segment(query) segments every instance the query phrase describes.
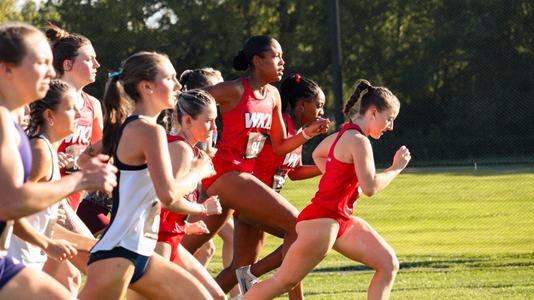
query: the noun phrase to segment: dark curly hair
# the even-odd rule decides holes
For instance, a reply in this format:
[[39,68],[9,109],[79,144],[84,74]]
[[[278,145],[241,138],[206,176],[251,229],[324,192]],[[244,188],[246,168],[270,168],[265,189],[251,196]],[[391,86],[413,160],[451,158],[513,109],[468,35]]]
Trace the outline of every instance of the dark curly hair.
[[50,84],[50,88],[44,98],[38,100],[30,104],[30,120],[28,126],[26,130],[27,135],[31,136],[35,135],[40,128],[45,124],[45,120],[42,114],[48,109],[55,111],[58,107],[61,101],[64,97],[72,88],[69,84],[63,81],[59,80],[52,80]]

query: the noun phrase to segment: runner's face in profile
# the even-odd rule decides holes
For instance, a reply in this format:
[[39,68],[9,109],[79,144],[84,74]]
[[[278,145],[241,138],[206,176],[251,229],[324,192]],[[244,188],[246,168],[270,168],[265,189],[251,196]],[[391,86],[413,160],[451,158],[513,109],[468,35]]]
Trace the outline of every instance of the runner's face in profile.
[[205,106],[201,114],[197,116],[197,118],[191,120],[191,129],[190,129],[194,139],[198,142],[206,142],[211,135],[214,130],[216,130],[215,120],[217,116],[217,111],[216,107],[215,102],[211,102],[209,105]]
[[164,59],[160,64],[160,69],[156,78],[154,82],[154,86],[153,95],[158,102],[161,102],[161,110],[166,109],[173,108],[176,102],[176,98],[181,88],[181,86],[176,77],[176,72],[172,64],[168,59]]
[[8,66],[11,70],[11,77],[12,87],[16,92],[21,104],[27,104],[44,97],[48,91],[51,79],[56,75],[52,65],[53,56],[49,45],[45,37],[40,34],[34,33],[25,36],[26,55],[20,64],[16,66],[11,64]]
[[257,64],[255,64],[255,68],[259,71],[262,76],[266,78],[268,82],[276,82],[281,80],[283,75],[285,61],[283,59],[283,52],[281,46],[277,41],[273,39],[271,43],[271,48],[260,55],[258,55],[259,59]]

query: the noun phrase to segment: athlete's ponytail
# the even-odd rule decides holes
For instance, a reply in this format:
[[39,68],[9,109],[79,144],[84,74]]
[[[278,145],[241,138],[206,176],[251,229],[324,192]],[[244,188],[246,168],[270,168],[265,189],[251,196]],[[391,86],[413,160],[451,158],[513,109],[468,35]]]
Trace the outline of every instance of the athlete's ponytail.
[[250,67],[252,60],[255,55],[262,55],[266,51],[270,50],[273,39],[271,37],[264,35],[257,35],[259,36],[254,36],[248,39],[245,43],[242,50],[240,50],[233,60],[233,66],[235,70],[241,71],[245,71]]
[[[370,82],[364,79],[361,79],[357,81],[355,89],[345,106],[343,111],[348,118],[352,117],[353,112],[357,112],[362,115],[373,105],[380,112],[390,108],[395,104],[399,105],[399,101],[395,95],[388,89],[384,87],[373,87]],[[357,107],[357,110],[352,108]]]
[[247,70],[249,65],[249,61],[243,51],[244,50],[240,50],[233,60],[233,67],[238,71],[243,71]]
[[70,33],[49,22],[50,28],[46,30],[46,35],[48,38],[52,47],[53,57],[53,65],[58,77],[62,77],[65,73],[64,64],[64,60],[74,60],[78,55],[78,50],[83,46],[91,44],[89,39],[79,34],[74,33]]
[[120,85],[118,75],[110,78],[106,84],[104,97],[102,103],[104,124],[103,131],[103,148],[102,152],[109,155],[114,155],[116,148],[115,141],[117,140],[120,127],[129,113],[131,105],[122,94],[122,86]]
[[133,108],[133,104],[141,99],[141,95],[137,89],[137,84],[143,80],[153,82],[158,74],[161,62],[168,58],[166,55],[154,52],[138,52],[130,57],[125,61],[121,70],[117,72],[110,73],[103,99],[104,122],[103,137],[103,148],[102,152],[109,155],[114,155],[118,144],[120,128],[122,124]]

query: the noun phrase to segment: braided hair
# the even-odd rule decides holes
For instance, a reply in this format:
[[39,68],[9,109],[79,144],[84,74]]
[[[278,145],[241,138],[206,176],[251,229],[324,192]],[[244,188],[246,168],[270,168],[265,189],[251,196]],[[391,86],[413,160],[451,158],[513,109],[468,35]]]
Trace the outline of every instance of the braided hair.
[[[211,79],[220,79],[222,82],[222,77],[221,72],[217,70],[210,67],[201,68],[190,70],[186,70],[180,75],[179,82],[182,86],[182,90],[185,91],[193,89],[197,89],[205,87],[211,85],[212,83]],[[161,112],[157,119],[157,123],[165,128],[166,132],[171,132],[173,128],[173,113],[174,109],[166,109]]]
[[200,88],[205,87],[211,85],[211,81],[209,79],[215,78],[218,79],[220,78],[222,80],[221,72],[212,68],[206,67],[207,68],[202,68],[191,70],[187,70],[183,72],[180,76],[179,81],[183,88],[183,90],[187,90]]
[[51,80],[50,87],[45,97],[30,104],[30,120],[28,126],[26,130],[27,135],[31,136],[35,135],[40,128],[45,125],[44,112],[48,109],[55,111],[58,107],[64,97],[72,88],[69,84],[63,81],[59,80]]
[[399,101],[395,95],[390,90],[385,87],[378,87],[372,86],[370,82],[364,79],[357,80],[357,82],[353,93],[346,104],[343,111],[346,116],[350,118],[355,106],[357,107],[356,112],[362,115],[372,106],[375,106],[378,111],[381,112],[392,107],[393,103],[398,105]]
[[215,99],[207,92],[203,90],[199,89],[194,89],[183,92],[179,95],[175,110],[177,115],[178,120],[181,124],[182,118],[186,115],[188,115],[195,119],[202,113],[205,107],[213,103],[215,103]]

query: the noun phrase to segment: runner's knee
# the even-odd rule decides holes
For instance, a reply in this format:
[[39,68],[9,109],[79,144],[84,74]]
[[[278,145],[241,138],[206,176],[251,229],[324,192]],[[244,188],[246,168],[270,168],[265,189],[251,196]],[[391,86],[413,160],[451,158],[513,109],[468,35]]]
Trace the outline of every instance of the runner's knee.
[[400,268],[400,264],[398,259],[395,253],[393,252],[388,252],[388,253],[381,261],[380,265],[378,266],[377,266],[376,270],[379,271],[389,274],[396,274]]
[[282,289],[284,293],[288,292],[300,282],[300,280],[290,274],[274,274],[273,279],[277,284]]
[[210,240],[205,244],[204,248],[199,249],[204,251],[204,255],[209,259],[210,259],[214,256],[216,251],[216,247],[213,241],[214,240]]

